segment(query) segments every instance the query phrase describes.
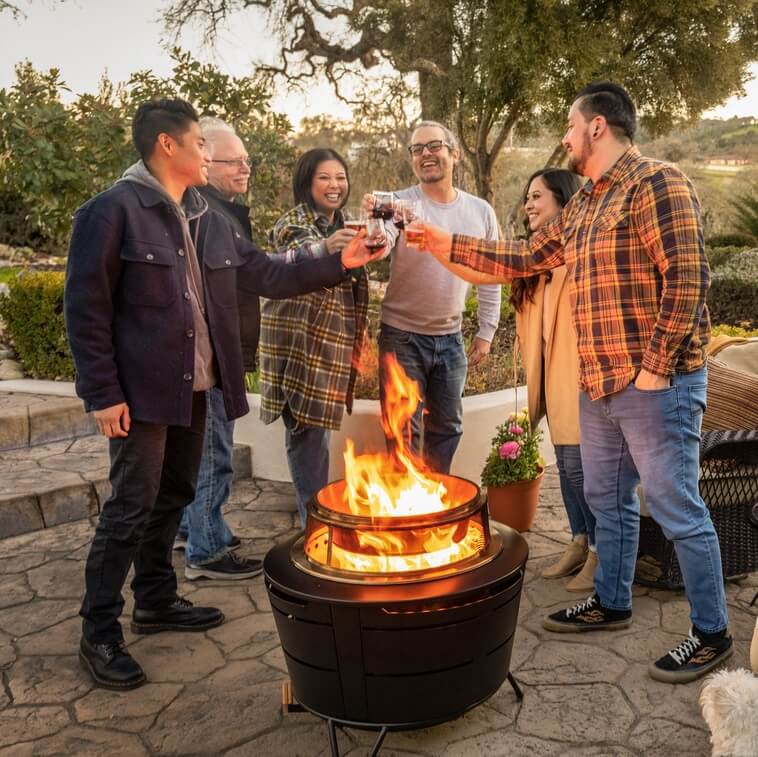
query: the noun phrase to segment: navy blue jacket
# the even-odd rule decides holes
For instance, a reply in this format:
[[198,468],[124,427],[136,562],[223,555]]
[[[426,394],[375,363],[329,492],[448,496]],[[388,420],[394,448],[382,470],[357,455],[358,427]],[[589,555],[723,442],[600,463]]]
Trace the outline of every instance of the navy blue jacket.
[[[186,278],[186,259],[180,222],[167,199],[154,189],[132,182],[120,182],[83,205],[75,214],[67,267],[64,302],[67,331],[76,369],[76,389],[88,412],[127,402],[132,419],[159,424],[189,426],[191,418],[194,354],[194,325]],[[206,312],[228,419],[232,420],[249,411],[245,396],[237,298],[261,295],[273,299],[288,298],[338,284],[346,275],[339,255],[292,265],[268,258],[238,232],[222,214],[210,208],[197,220],[190,223],[204,280]]]

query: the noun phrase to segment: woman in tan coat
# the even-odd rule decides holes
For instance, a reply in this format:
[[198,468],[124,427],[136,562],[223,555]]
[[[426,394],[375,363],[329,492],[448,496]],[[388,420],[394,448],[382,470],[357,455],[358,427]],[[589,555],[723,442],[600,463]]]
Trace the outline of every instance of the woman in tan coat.
[[[572,540],[558,561],[543,571],[544,578],[561,578],[582,569],[566,586],[569,591],[592,591],[594,571],[597,564],[597,554],[594,548],[595,520],[584,498],[579,425],[579,368],[576,337],[570,312],[569,289],[565,265],[546,273],[512,280],[511,304],[515,307],[518,342],[526,370],[530,418],[538,419],[546,414],[551,437],[555,449],[562,496],[572,534]],[[524,198],[527,233],[531,233],[557,215],[581,185],[578,175],[564,169],[543,169],[530,176]]]

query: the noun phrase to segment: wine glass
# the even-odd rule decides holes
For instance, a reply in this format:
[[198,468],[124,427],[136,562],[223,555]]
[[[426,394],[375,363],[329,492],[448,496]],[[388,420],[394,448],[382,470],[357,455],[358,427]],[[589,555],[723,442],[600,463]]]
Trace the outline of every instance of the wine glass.
[[367,217],[366,228],[367,235],[365,240],[365,244],[368,249],[376,250],[385,246],[386,242],[386,232],[383,219],[374,217]]
[[406,245],[412,247],[423,248],[424,244],[424,228],[423,224],[426,219],[421,201],[416,200],[404,200],[401,209],[401,213],[405,237]]
[[374,191],[372,194],[374,198],[373,216],[384,221],[392,220],[395,212],[395,207],[397,200],[392,192],[382,192]]
[[363,208],[359,206],[347,208],[342,209],[344,228],[353,230],[359,233],[362,229],[366,229],[369,216],[368,212]]

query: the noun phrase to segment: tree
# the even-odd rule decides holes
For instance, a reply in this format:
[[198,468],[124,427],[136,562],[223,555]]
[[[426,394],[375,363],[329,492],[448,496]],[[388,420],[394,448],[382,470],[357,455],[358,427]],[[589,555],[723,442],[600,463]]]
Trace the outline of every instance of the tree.
[[[0,231],[7,235],[2,241],[11,242],[45,239],[49,248],[65,249],[74,210],[92,195],[110,186],[137,157],[130,140],[131,119],[139,102],[158,96],[183,97],[191,101],[201,115],[214,115],[232,123],[247,146],[256,170],[248,196],[259,241],[285,208],[284,187],[288,184],[294,152],[287,139],[291,128],[287,118],[270,110],[270,91],[261,77],[231,78],[213,66],[201,64],[177,48],[173,52],[174,68],[170,78],[158,78],[150,71],[137,72],[124,84],[114,84],[103,78],[96,93],[78,95],[70,105],[63,102],[60,94],[67,89],[58,69],[38,73],[28,61],[16,67],[16,82],[7,89],[0,89]],[[18,227],[23,221],[27,240],[19,239]]]
[[743,232],[758,240],[758,182],[750,188],[748,192],[741,194],[737,199],[735,203],[736,228],[739,232]]
[[[374,69],[381,61],[391,66],[400,78],[412,77],[423,117],[446,121],[457,129],[480,196],[493,201],[492,169],[514,129],[526,130],[545,124],[559,134],[573,94],[583,85],[595,79],[612,79],[627,87],[639,105],[643,123],[654,133],[668,130],[676,121],[693,119],[743,89],[749,63],[758,59],[758,4],[753,0],[578,0],[336,0],[327,3],[322,0],[174,0],[164,15],[168,29],[177,32],[189,23],[201,23],[212,38],[231,12],[251,7],[266,8],[282,33],[282,63],[270,70],[297,81],[322,71],[339,92],[347,72]],[[551,162],[560,162],[562,155],[558,146]]]

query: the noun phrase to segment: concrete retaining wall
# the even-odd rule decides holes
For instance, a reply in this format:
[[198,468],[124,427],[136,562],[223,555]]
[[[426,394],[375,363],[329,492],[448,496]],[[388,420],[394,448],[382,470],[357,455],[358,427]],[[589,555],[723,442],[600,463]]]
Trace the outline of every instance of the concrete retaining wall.
[[[464,433],[453,463],[453,473],[477,482],[497,426],[504,421],[510,412],[523,408],[526,404],[526,388],[519,386],[518,390],[510,389],[464,398]],[[291,480],[284,451],[284,426],[280,419],[268,426],[259,421],[260,396],[248,394],[251,413],[237,421],[235,428],[235,441],[251,445],[253,449],[254,476],[283,482]],[[379,420],[379,401],[357,400],[351,417],[345,414],[341,430],[332,434],[330,448],[330,481],[344,476],[343,455],[346,437],[354,440],[357,453],[385,450],[384,439]],[[554,463],[554,453],[545,424],[541,450],[547,464]]]

